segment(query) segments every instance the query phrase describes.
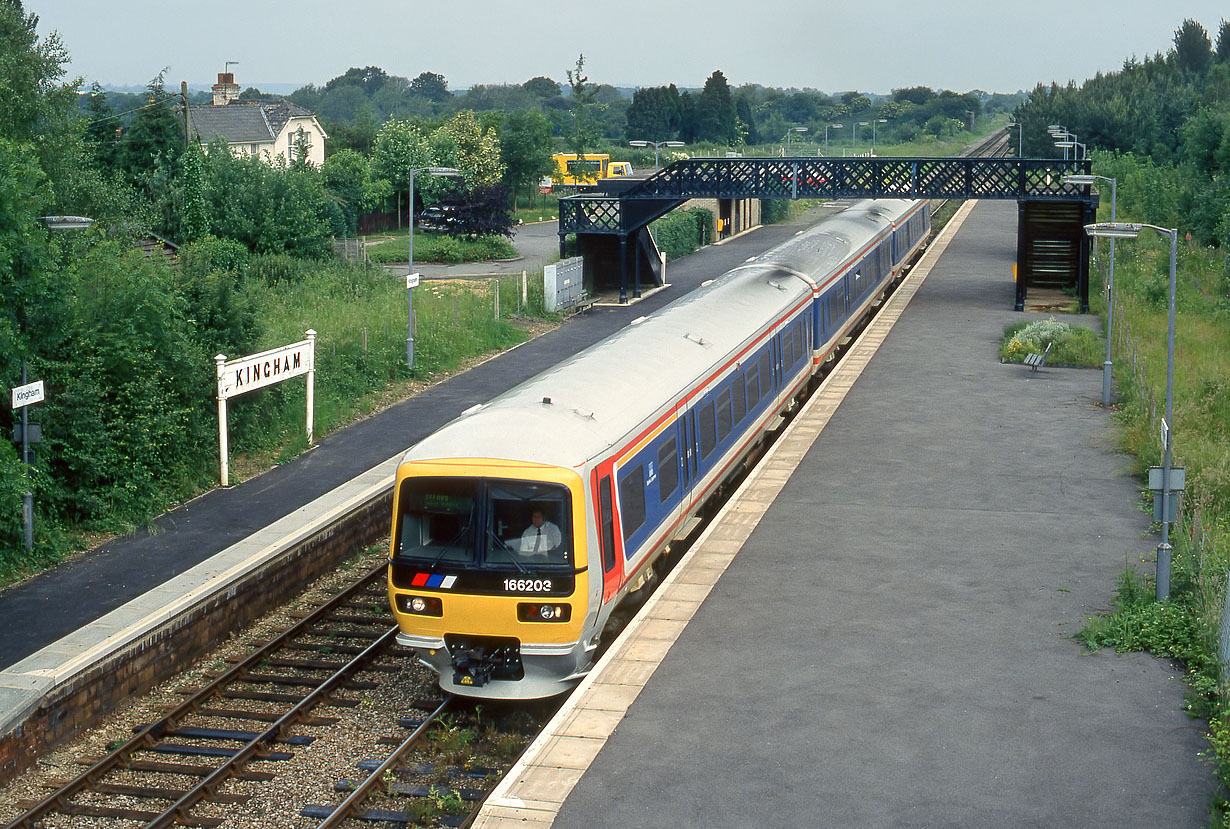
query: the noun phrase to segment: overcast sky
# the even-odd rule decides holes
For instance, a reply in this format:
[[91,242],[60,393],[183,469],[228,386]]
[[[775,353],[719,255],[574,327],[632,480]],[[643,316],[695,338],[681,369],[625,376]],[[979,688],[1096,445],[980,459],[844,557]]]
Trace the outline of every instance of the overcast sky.
[[1037,82],[1082,82],[1099,71],[1116,71],[1129,55],[1140,58],[1170,49],[1174,32],[1188,16],[1203,24],[1213,41],[1230,5],[1209,0],[1174,0],[1174,5],[1136,0],[1043,0],[1007,5],[989,0],[878,0],[750,0],[577,2],[533,0],[289,0],[204,0],[24,0],[25,10],[40,16],[39,34],[58,31],[72,59],[69,74],[110,86],[142,86],[166,66],[168,86],[212,84],[229,60],[238,85],[252,86],[321,84],[355,66],[377,65],[390,74],[412,78],[425,70],[442,74],[455,91],[476,84],[519,83],[539,75],[563,82],[581,52],[590,81],[634,88],[668,84],[699,88],[716,68],[732,83],[883,93],[910,86],[1003,92],[1032,89]]

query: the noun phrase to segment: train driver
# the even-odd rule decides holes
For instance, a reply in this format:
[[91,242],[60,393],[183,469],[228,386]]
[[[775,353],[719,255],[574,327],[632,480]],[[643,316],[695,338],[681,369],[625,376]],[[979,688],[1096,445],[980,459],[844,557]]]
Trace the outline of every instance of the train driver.
[[546,520],[543,509],[539,507],[533,507],[531,514],[531,524],[522,534],[519,545],[519,551],[523,556],[530,555],[544,555],[557,549],[562,541],[562,533],[556,524]]

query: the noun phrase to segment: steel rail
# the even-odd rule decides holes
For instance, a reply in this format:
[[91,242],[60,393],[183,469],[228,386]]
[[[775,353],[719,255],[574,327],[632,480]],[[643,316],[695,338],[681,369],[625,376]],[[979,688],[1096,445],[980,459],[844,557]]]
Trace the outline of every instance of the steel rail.
[[418,741],[431,725],[435,723],[457,697],[449,695],[410,735],[389,754],[384,761],[337,806],[333,813],[318,824],[318,829],[333,829],[352,817],[358,808],[382,782],[384,774],[395,766],[400,760]]
[[222,692],[225,686],[243,679],[243,675],[255,668],[274,651],[307,631],[386,573],[388,564],[382,563],[367,572],[351,586],[336,595],[294,625],[272,639],[260,648],[206,685],[159,720],[147,726],[122,745],[6,825],[5,829],[34,829],[41,818],[65,810],[69,798],[91,788],[111,771],[130,766],[134,754],[149,748],[186,718]]
[[274,743],[282,739],[286,729],[295,724],[309,711],[326,700],[339,685],[364,667],[367,663],[395,641],[399,628],[395,624],[360,653],[336,671],[267,729],[226,760],[207,777],[199,782],[156,818],[147,824],[148,829],[161,829],[181,821],[187,822],[191,808],[208,797],[212,797],[221,785],[239,772],[245,764],[259,758]]

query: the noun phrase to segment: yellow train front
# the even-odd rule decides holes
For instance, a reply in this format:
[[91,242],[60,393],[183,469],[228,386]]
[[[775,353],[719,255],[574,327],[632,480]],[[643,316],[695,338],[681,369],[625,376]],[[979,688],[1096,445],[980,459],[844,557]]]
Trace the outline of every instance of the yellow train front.
[[396,475],[389,575],[390,600],[401,631],[398,639],[439,675],[443,690],[475,697],[529,699],[565,693],[591,668],[611,613],[653,579],[666,552],[782,418],[835,347],[870,309],[925,239],[929,221],[926,203],[890,202],[860,204],[707,284],[462,416],[408,450]]
[[463,695],[528,699],[555,695],[571,688],[591,662],[594,645],[587,644],[585,632],[590,601],[585,537],[584,494],[581,478],[572,470],[500,460],[462,458],[403,462],[397,475],[389,584],[393,610],[402,630],[398,641],[415,649],[420,658],[439,674],[442,688]]

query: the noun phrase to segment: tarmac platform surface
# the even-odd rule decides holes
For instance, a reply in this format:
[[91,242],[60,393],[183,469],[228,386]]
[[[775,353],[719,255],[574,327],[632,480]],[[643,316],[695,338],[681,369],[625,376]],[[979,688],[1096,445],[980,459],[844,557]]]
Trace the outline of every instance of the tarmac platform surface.
[[861,826],[1205,826],[1214,785],[1211,765],[1201,761],[1204,724],[1182,712],[1184,685],[1176,665],[1141,654],[1086,653],[1072,637],[1092,613],[1107,607],[1119,573],[1152,554],[1128,458],[1115,452],[1111,414],[1101,408],[1099,371],[998,363],[997,349],[1005,325],[1022,317],[1012,311],[1017,212],[1011,203],[975,203],[960,230],[930,251],[929,274],[896,304],[897,321],[876,321],[882,346],[856,346],[852,369],[840,366],[527,754],[490,799],[476,826],[642,827]]

